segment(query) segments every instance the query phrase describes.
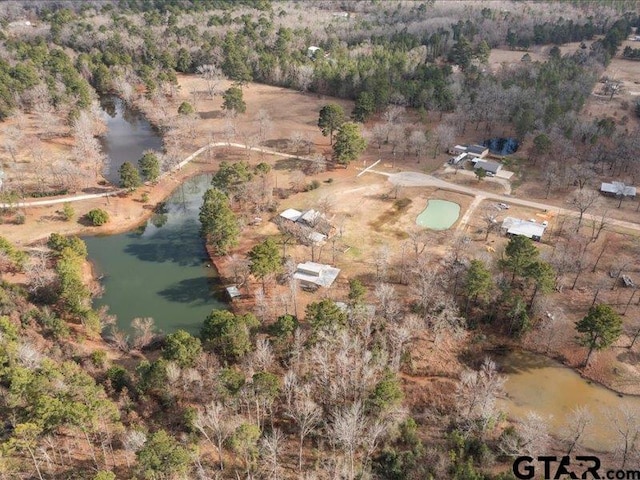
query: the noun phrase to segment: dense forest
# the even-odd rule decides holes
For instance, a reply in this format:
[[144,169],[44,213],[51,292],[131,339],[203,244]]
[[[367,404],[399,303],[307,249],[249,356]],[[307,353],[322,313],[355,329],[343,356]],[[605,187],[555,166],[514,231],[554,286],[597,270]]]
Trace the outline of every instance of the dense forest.
[[[22,251],[0,236],[0,468],[0,478],[78,479],[285,478],[509,480],[515,478],[508,470],[514,455],[574,449],[578,438],[550,439],[542,419],[532,416],[516,425],[507,421],[496,405],[504,381],[495,364],[474,347],[483,326],[515,343],[531,331],[558,276],[577,262],[571,242],[559,246],[563,259],[541,257],[535,244],[519,236],[510,240],[494,274],[482,259],[465,260],[462,240],[453,245],[436,269],[427,263],[425,248],[444,242],[444,236],[411,234],[406,258],[392,268],[387,257],[376,266],[376,287],[352,279],[344,299],[319,298],[298,314],[213,310],[196,335],[182,330],[166,335],[157,333],[149,319],[136,319],[129,333],[118,330],[107,311],[93,308],[84,270],[87,249],[80,237],[55,235]],[[548,163],[542,186],[546,193],[587,176],[581,166],[620,173],[634,170],[639,137],[620,133],[611,118],[582,118],[578,115],[622,43],[640,23],[634,2],[443,2],[211,0],[124,0],[7,2],[0,7],[0,121],[16,121],[26,114],[37,114],[45,138],[62,135],[76,140],[60,178],[70,176],[81,162],[89,166],[92,180],[99,181],[104,158],[96,139],[103,129],[97,106],[98,95],[113,92],[126,101],[159,105],[176,92],[178,74],[196,74],[206,81],[210,95],[223,95],[225,110],[243,111],[242,88],[251,81],[355,101],[353,112],[341,112],[341,125],[354,130],[377,117],[387,122],[369,132],[372,146],[394,143],[392,127],[408,109],[419,118],[447,119],[432,131],[407,132],[405,154],[422,155],[428,145],[442,151],[464,130],[506,128],[521,140],[531,141],[538,160]],[[200,211],[203,234],[219,255],[236,245],[242,228],[234,215],[267,212],[271,206],[262,199],[271,166],[222,161]],[[241,272],[262,282],[283,271],[279,245],[267,238],[238,263]],[[130,163],[121,168],[122,187],[134,189],[168,168],[149,153],[141,160],[142,178]],[[594,350],[612,345],[588,341],[599,318],[612,320],[611,336],[620,335],[618,315],[598,305],[577,328],[583,345]],[[435,366],[417,364],[411,353],[418,344],[428,354],[465,365],[460,378],[450,379]],[[170,152],[173,131],[193,124],[193,106],[181,104],[181,126],[163,122],[162,108],[154,119]],[[520,64],[491,71],[487,64],[492,48],[522,51]],[[3,167],[19,164],[15,158],[24,138],[20,129],[12,126],[3,143]],[[403,378],[414,375],[444,377],[438,390],[406,390]],[[539,44],[549,48],[547,61],[533,61],[527,50]],[[2,190],[4,200],[26,196],[28,189]],[[73,190],[72,182],[59,181],[55,192],[35,192],[44,195]],[[576,51],[562,54],[560,45],[582,41]],[[319,124],[333,140],[333,127],[321,119]],[[637,60],[637,50],[625,48],[624,57]],[[234,86],[221,93],[221,81],[231,80]],[[487,237],[496,218],[488,218]],[[94,226],[107,219],[95,214]]]

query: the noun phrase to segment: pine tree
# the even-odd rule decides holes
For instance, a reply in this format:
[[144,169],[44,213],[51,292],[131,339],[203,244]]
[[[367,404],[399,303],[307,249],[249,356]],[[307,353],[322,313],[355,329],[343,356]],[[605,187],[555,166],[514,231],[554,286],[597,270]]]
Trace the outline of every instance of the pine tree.
[[229,205],[229,199],[224,193],[217,189],[213,188],[205,192],[203,204],[200,209],[199,217],[201,224],[201,233],[206,239],[208,244],[212,245],[219,255],[225,255],[230,248],[237,245],[240,229],[236,218]]
[[139,159],[138,163],[143,178],[147,181],[155,181],[159,177],[160,173],[160,164],[158,159],[156,155],[152,152],[147,152]]
[[516,277],[525,277],[532,264],[537,261],[539,254],[538,250],[533,243],[531,239],[523,236],[512,236],[505,250],[505,258],[500,260],[500,266],[512,274],[511,283],[514,283]]
[[122,188],[126,188],[130,190],[133,190],[138,187],[142,184],[138,170],[134,167],[132,163],[128,162],[124,162],[119,169],[120,181],[120,185]]
[[622,332],[622,320],[611,306],[604,304],[600,304],[590,308],[588,314],[581,320],[576,323],[576,331],[581,334],[578,338],[578,344],[588,347],[588,352],[585,360],[583,366],[588,366],[589,361],[594,350],[602,350],[612,345],[620,336]]
[[341,125],[336,136],[336,141],[333,147],[333,152],[335,161],[340,164],[347,165],[358,157],[366,148],[366,141],[362,136],[359,128],[357,124],[352,122],[348,122]]
[[330,136],[330,144],[333,144],[333,132],[339,128],[344,122],[345,116],[343,108],[337,104],[328,104],[323,106],[319,114],[318,127],[321,129],[323,136]]
[[253,275],[262,280],[263,292],[265,288],[265,278],[269,275],[278,271],[281,267],[281,263],[279,249],[276,243],[270,237],[263,242],[254,246],[248,255],[251,261],[250,270]]
[[243,95],[241,88],[234,86],[226,90],[222,95],[223,99],[223,103],[222,108],[226,110],[232,111],[236,113],[245,113],[246,109],[246,103],[244,102]]

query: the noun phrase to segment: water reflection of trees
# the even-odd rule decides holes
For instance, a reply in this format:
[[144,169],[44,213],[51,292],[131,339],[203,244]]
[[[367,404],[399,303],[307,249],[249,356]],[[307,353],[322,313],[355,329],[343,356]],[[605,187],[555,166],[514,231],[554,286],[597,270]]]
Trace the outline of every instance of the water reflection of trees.
[[109,95],[103,95],[105,96],[100,96],[99,101],[100,106],[103,111],[111,118],[115,118],[117,113],[116,104],[116,97]]
[[213,297],[211,291],[211,285],[204,277],[195,277],[193,278],[185,279],[175,283],[159,292],[159,295],[172,302],[187,303],[194,303],[198,306],[213,304]]

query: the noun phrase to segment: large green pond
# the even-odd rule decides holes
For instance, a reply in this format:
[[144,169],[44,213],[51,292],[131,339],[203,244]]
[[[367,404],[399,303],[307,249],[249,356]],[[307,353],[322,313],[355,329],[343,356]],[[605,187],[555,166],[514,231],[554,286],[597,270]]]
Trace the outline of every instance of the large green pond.
[[210,183],[211,175],[202,175],[184,182],[166,202],[164,213],[155,215],[137,230],[119,235],[88,237],[84,238],[88,248],[89,258],[93,264],[97,275],[101,275],[105,294],[93,302],[97,306],[107,305],[111,314],[116,314],[118,326],[126,330],[130,328],[131,320],[137,317],[153,317],[158,328],[165,332],[184,329],[197,334],[204,319],[214,308],[225,308],[225,304],[215,299],[213,294],[216,275],[215,269],[211,267],[199,231],[198,214],[204,192]]
[[460,206],[456,203],[448,201],[436,199],[428,200],[426,209],[417,216],[416,223],[420,226],[435,230],[445,230],[451,227],[458,219],[460,211]]

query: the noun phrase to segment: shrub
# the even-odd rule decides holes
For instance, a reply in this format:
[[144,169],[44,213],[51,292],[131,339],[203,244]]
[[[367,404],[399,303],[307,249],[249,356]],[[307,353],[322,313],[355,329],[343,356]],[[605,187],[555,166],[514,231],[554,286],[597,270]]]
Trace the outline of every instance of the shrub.
[[394,205],[397,210],[401,210],[409,206],[412,202],[412,200],[408,198],[400,198],[402,199],[397,199],[394,203]]
[[25,224],[26,220],[26,218],[24,214],[19,214],[15,216],[14,223],[18,225],[22,225]]
[[308,184],[305,190],[308,191],[314,190],[320,187],[321,183],[317,180],[313,180],[310,184]]
[[91,361],[95,367],[99,368],[103,368],[106,365],[107,361],[107,355],[106,351],[102,350],[96,350],[91,353]]
[[62,214],[62,218],[66,221],[70,221],[74,216],[75,215],[75,211],[70,203],[65,203],[63,206]]
[[86,214],[86,217],[93,226],[101,226],[107,223],[109,219],[108,213],[101,209],[94,209]]
[[148,193],[146,192],[144,193],[143,193],[141,197],[141,201],[144,203],[148,203],[150,198]]
[[194,113],[195,111],[193,106],[188,102],[184,101],[185,102],[182,102],[178,109],[178,113],[181,115],[189,115]]

